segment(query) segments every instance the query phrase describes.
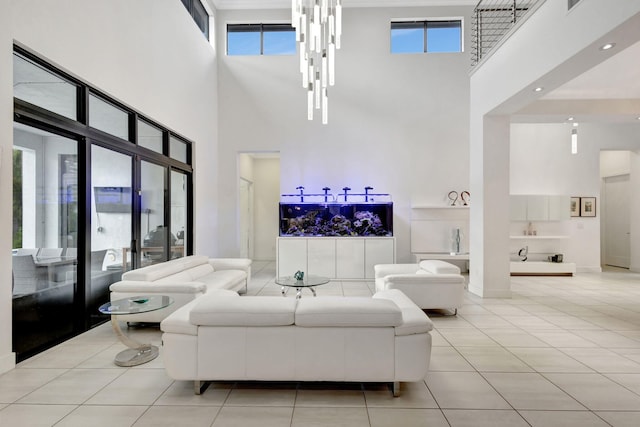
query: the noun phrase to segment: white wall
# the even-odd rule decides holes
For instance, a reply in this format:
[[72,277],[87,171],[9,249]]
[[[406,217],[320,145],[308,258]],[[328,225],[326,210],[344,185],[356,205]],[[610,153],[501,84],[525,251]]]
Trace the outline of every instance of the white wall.
[[[391,193],[394,203],[394,233],[398,239],[398,261],[410,261],[409,221],[411,204],[446,204],[448,191],[469,190],[468,165],[468,71],[470,62],[468,53],[390,55],[390,21],[394,18],[465,17],[466,46],[469,46],[470,7],[433,7],[429,8],[344,8],[342,48],[336,54],[336,85],[329,90],[329,124],[323,126],[319,120],[309,122],[306,118],[306,91],[302,88],[297,56],[270,57],[221,55],[219,63],[220,119],[220,204],[221,250],[226,256],[238,253],[237,240],[236,189],[227,184],[237,177],[235,157],[239,151],[279,151],[281,156],[280,193],[292,193],[299,184],[305,186],[305,192],[321,192],[326,185],[338,194],[345,185],[361,193],[366,185],[373,186],[375,192]],[[289,21],[290,10],[264,10],[260,11],[219,11],[218,16],[218,51],[224,51],[226,23]]]
[[600,158],[600,178],[629,174],[631,167],[631,157],[632,153],[630,151],[622,150],[616,151],[602,151]]
[[[0,146],[3,150],[0,186],[0,199],[11,200],[11,160],[13,98],[12,91],[12,44],[14,40],[39,55],[195,142],[195,251],[200,254],[217,255],[217,187],[210,184],[218,179],[215,166],[217,162],[217,74],[215,49],[204,38],[182,4],[174,0],[111,0],[107,2],[96,0],[59,0],[53,3],[34,0],[11,0],[0,5],[0,122]],[[1,203],[0,212],[0,268],[0,372],[12,365],[11,344],[11,263],[10,252],[11,208],[9,203]]]

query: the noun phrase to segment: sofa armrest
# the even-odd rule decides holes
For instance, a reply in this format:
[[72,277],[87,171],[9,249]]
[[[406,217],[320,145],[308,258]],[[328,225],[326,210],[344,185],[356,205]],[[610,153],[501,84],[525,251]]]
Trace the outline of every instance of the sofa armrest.
[[374,266],[375,278],[379,278],[394,274],[415,274],[419,268],[419,264],[378,264]]
[[432,322],[426,314],[408,297],[401,291],[397,289],[392,289],[377,292],[373,297],[375,299],[387,299],[392,301],[402,310],[402,324],[395,327],[395,335],[398,336],[426,333],[433,330],[434,326]]
[[458,274],[393,274],[385,276],[383,280],[386,287],[391,288],[397,285],[422,285],[447,283],[454,284],[458,283],[464,286],[465,280],[463,276]]
[[111,292],[129,293],[150,294],[175,293],[193,294],[204,293],[206,292],[206,287],[203,283],[195,282],[160,283],[155,282],[135,281],[120,281],[110,285],[109,288]]
[[231,269],[242,270],[248,272],[251,267],[252,261],[251,259],[241,258],[210,258],[209,262],[214,268],[214,270],[226,270]]
[[160,322],[160,329],[165,333],[173,333],[197,336],[198,332],[198,326],[191,324],[189,317],[190,317],[190,313],[194,306],[198,303],[198,299],[195,299],[179,308]]

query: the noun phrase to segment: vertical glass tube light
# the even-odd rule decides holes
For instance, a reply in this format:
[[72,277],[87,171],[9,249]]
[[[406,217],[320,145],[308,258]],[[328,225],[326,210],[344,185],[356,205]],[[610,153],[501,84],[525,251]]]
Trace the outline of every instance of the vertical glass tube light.
[[576,130],[575,128],[571,130],[571,153],[573,154],[577,154],[578,150],[578,139],[577,128]]
[[300,64],[300,69],[302,76],[302,85],[307,91],[308,119],[313,121],[314,109],[320,110],[323,124],[328,123],[328,86],[335,85],[335,50],[340,48],[340,41],[342,29],[342,0],[292,0],[292,25],[296,30],[296,39],[299,44]]

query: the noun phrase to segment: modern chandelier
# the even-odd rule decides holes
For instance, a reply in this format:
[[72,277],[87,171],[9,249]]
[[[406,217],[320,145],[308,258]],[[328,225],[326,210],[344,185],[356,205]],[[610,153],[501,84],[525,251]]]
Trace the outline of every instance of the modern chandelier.
[[292,0],[292,25],[296,30],[296,39],[300,47],[300,70],[302,74],[302,87],[307,89],[308,119],[313,121],[315,109],[321,110],[323,124],[328,123],[328,86],[333,86],[335,82],[335,50],[340,48],[340,40],[342,29],[342,0]]

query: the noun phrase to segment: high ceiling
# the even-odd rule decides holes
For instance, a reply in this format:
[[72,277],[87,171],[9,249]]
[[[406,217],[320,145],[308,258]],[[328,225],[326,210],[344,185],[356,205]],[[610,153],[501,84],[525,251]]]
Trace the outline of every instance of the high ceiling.
[[[633,30],[622,35],[610,58],[602,62],[571,80],[541,96],[534,102],[512,117],[512,121],[529,122],[565,122],[568,116],[572,116],[581,121],[612,122],[640,122],[640,43],[637,31]],[[418,6],[476,6],[479,0],[343,0],[343,7],[395,7]],[[291,7],[291,0],[208,0],[217,9],[285,9]]]

